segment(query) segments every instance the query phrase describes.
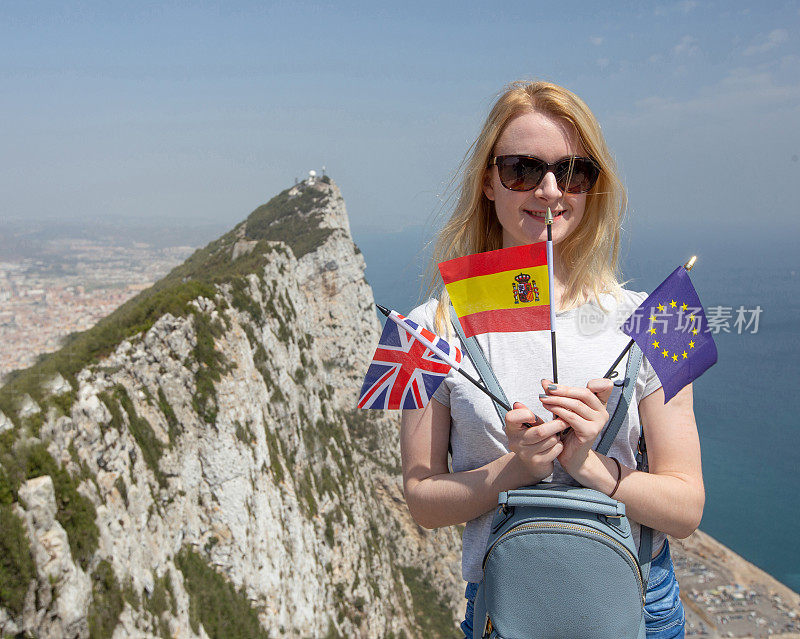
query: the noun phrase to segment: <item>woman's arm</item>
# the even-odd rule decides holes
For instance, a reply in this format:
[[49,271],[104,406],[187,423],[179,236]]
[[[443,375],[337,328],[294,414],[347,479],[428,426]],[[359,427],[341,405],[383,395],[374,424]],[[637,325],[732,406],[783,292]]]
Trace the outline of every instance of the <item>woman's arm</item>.
[[[500,492],[538,482],[552,472],[552,461],[561,449],[556,433],[565,427],[562,421],[549,422],[531,430],[524,445],[528,446],[526,454],[519,456],[514,452],[507,453],[490,463],[472,470],[454,473],[449,472],[447,461],[450,426],[450,410],[433,398],[426,408],[403,411],[400,439],[405,497],[411,515],[420,526],[432,529],[466,522],[494,509]],[[522,429],[522,420],[533,421],[532,414],[528,409],[512,411],[507,419],[507,433],[510,428]],[[520,403],[516,407],[524,408]]]
[[[662,387],[639,402],[640,421],[645,432],[650,472],[640,472],[623,466],[621,481],[614,497],[626,504],[626,513],[635,521],[678,538],[686,538],[698,527],[702,516],[705,498],[701,464],[699,438],[693,411],[692,385],[688,385],[665,405]],[[582,484],[609,494],[614,488],[617,478],[616,464],[607,457],[592,451],[579,467],[565,468]]]

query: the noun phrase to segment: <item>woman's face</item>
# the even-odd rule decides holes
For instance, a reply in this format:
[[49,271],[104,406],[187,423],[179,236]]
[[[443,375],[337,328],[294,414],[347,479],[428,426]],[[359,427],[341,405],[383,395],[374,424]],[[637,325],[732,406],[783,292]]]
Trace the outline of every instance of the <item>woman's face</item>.
[[[552,237],[555,246],[576,229],[583,217],[587,194],[571,194],[561,191],[552,172],[546,173],[540,184],[530,191],[513,191],[503,186],[500,180],[497,167],[492,165],[487,172],[484,182],[483,190],[486,197],[494,202],[497,218],[503,229],[503,248],[519,246],[547,240],[547,231],[544,217],[548,206],[553,214]],[[519,115],[510,121],[495,145],[493,155],[531,155],[552,163],[569,156],[587,155],[571,126],[559,119],[537,112],[532,111]]]

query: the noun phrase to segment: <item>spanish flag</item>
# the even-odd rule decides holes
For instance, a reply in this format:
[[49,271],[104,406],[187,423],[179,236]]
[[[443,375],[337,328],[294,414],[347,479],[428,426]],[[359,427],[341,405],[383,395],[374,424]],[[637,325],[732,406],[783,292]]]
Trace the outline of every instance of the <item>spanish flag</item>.
[[547,271],[546,241],[539,243],[475,254],[443,262],[438,265],[453,306],[459,318],[466,337],[489,332],[518,332],[550,329],[550,298]]

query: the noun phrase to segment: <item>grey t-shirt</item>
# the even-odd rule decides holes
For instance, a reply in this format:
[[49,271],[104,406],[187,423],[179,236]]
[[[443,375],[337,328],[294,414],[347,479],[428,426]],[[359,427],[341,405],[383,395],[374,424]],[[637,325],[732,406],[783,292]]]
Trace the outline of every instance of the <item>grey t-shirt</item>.
[[[646,297],[646,293],[623,290],[619,304],[611,294],[601,296],[604,312],[596,303],[588,302],[580,307],[556,313],[557,355],[559,384],[584,387],[590,379],[602,377],[630,339],[618,329],[627,317]],[[484,466],[509,452],[504,428],[490,399],[459,373],[451,371],[434,395],[435,400],[450,408],[451,422],[452,471],[459,472]],[[543,407],[537,396],[543,392],[540,379],[552,379],[551,343],[550,330],[509,333],[487,333],[476,337],[510,403],[520,401],[546,422],[553,418]],[[627,466],[636,468],[635,456],[640,430],[638,402],[662,386],[652,367],[644,357],[636,384],[633,401],[608,454]],[[467,523],[463,534],[462,575],[465,581],[478,582],[483,578],[481,565],[493,515],[493,509]],[[409,318],[435,333],[434,315],[438,300],[432,299],[408,313]],[[552,481],[578,485],[556,460]],[[652,548],[659,549],[665,537],[662,532],[654,531]],[[462,367],[475,378],[479,376],[466,356]],[[631,521],[635,541],[639,543],[639,525]],[[617,369],[623,377],[626,361],[624,357]],[[454,336],[453,343],[461,349],[460,341]]]

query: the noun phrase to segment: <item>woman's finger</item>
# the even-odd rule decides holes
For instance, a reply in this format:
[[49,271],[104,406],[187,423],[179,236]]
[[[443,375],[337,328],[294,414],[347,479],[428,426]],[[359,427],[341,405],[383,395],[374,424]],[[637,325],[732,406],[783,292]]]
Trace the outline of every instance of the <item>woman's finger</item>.
[[578,434],[584,437],[592,436],[592,431],[591,426],[593,422],[587,420],[566,408],[558,405],[547,406],[551,411],[569,425]]
[[560,442],[560,439],[556,434],[535,444],[527,445],[523,444],[524,449],[535,454],[540,454],[546,452],[559,442]]
[[522,435],[520,441],[526,445],[531,445],[555,435],[560,432],[565,428],[565,424],[559,420],[552,420],[554,421],[545,422],[526,430]]
[[600,401],[605,405],[606,405],[610,396],[613,386],[612,380],[603,378],[589,380],[587,383],[587,389],[597,396]]
[[557,438],[551,438],[532,446],[519,446],[515,451],[518,455],[532,463],[540,463],[548,460],[546,458],[553,454],[553,449],[563,443]]
[[554,406],[561,406],[589,421],[599,419],[602,415],[601,411],[605,408],[601,405],[597,408],[591,407],[581,400],[568,397],[549,395],[540,395],[540,400],[543,406],[549,410]]
[[537,419],[534,413],[526,406],[520,402],[515,402],[513,405],[512,410],[506,413],[505,419],[508,426],[513,426],[515,429],[528,428],[522,425],[528,423],[534,423]]
[[553,384],[550,380],[542,379],[542,385],[546,394],[551,396],[570,397],[582,401],[588,406],[596,410],[602,410],[605,406],[605,401],[603,401],[594,393],[588,388],[573,387],[561,384]]

